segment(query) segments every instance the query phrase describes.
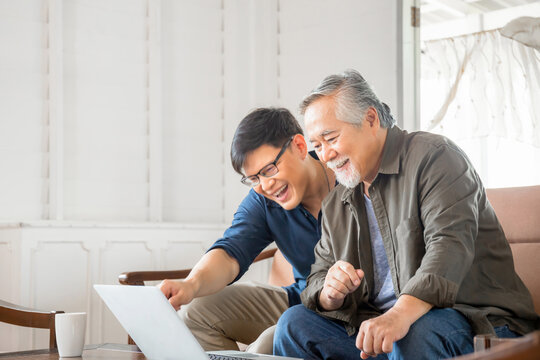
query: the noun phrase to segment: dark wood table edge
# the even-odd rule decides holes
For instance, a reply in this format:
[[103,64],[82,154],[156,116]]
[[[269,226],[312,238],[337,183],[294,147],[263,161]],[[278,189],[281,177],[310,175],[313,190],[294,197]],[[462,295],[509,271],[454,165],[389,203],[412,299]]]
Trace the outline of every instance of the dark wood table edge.
[[[124,344],[103,343],[103,344],[86,345],[83,350],[97,350],[99,349],[117,351],[122,351],[136,353],[141,353],[140,349],[136,345]],[[58,353],[58,349],[35,349],[37,350],[32,350],[12,352],[8,352],[0,353],[0,358],[21,357],[21,356],[32,355],[53,354]]]

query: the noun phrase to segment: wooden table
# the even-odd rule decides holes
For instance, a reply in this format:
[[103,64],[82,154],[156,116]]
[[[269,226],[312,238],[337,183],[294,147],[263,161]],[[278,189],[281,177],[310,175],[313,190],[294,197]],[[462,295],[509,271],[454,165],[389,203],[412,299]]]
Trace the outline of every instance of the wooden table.
[[[134,359],[146,359],[145,357],[135,345],[115,344],[101,344],[97,345],[88,345],[83,352],[82,357],[70,358],[62,358],[65,359],[111,359],[115,360]],[[37,350],[6,353],[0,353],[0,359],[24,359],[41,360],[60,359],[58,352],[55,350],[43,349],[45,350]]]

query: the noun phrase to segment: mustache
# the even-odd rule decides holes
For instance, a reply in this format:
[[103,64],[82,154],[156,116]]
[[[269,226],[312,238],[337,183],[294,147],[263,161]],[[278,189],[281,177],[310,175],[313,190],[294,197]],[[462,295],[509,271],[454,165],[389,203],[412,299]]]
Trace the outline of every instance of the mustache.
[[330,169],[334,170],[336,169],[338,165],[342,164],[348,160],[348,158],[344,157],[343,157],[333,160],[327,162],[326,164]]

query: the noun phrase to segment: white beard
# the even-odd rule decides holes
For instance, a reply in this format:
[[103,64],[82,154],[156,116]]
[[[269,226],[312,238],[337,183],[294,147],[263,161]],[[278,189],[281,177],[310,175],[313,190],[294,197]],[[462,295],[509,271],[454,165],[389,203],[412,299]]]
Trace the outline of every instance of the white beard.
[[359,184],[361,180],[361,176],[359,172],[349,160],[348,166],[347,164],[348,169],[342,170],[336,168],[337,164],[343,163],[343,159],[338,159],[331,161],[327,162],[327,166],[333,170],[339,183],[349,188],[355,188]]

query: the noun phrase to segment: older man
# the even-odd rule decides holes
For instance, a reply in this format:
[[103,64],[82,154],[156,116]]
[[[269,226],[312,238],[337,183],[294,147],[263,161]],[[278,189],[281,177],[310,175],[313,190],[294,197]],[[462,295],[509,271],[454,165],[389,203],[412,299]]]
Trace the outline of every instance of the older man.
[[279,321],[274,340],[274,353],[305,358],[354,359],[376,356],[381,359],[440,359],[473,352],[473,334],[495,333],[502,337],[514,337],[539,327],[540,319],[534,311],[530,294],[514,270],[511,251],[479,178],[470,161],[460,148],[444,137],[423,132],[408,133],[397,127],[388,107],[379,100],[359,72],[349,70],[342,74],[327,77],[301,104],[308,136],[320,159],[333,169],[340,183],[323,202],[322,237],[315,249],[315,261],[302,296],[303,303],[286,311]]

